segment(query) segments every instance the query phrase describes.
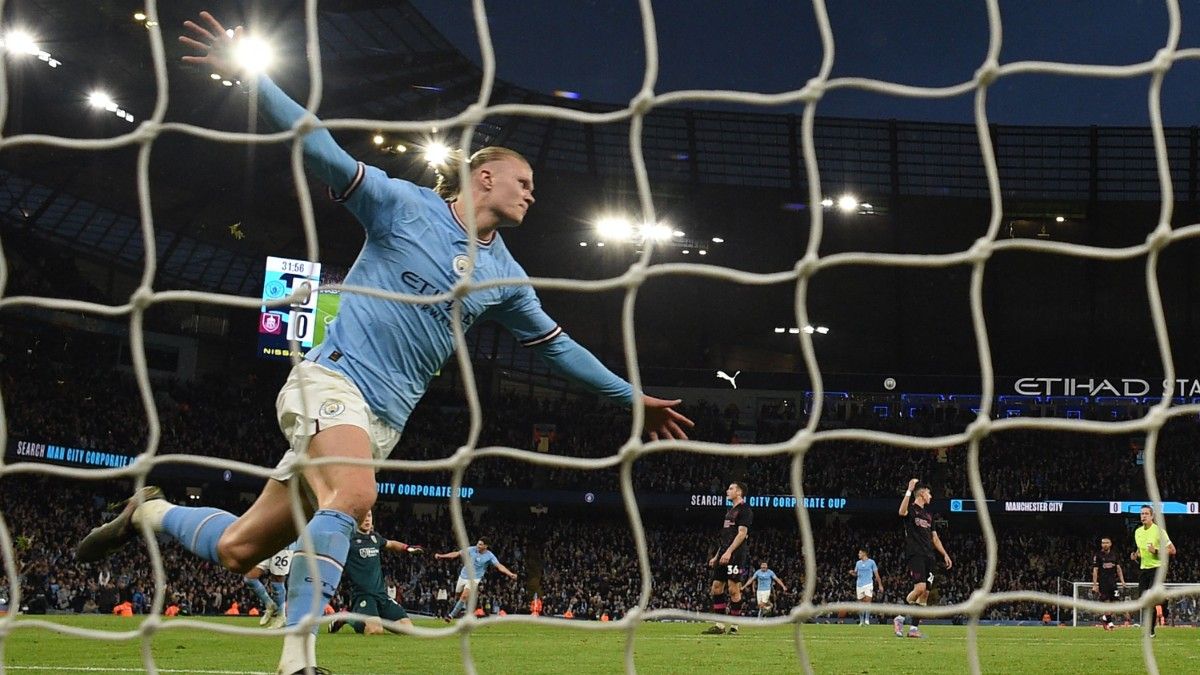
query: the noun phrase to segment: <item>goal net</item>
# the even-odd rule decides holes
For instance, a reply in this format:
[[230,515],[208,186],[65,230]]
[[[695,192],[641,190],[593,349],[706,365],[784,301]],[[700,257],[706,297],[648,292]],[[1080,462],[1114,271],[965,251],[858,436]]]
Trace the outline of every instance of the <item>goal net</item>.
[[[1166,612],[1159,612],[1152,607],[1150,611],[1157,617],[1161,613],[1165,622],[1171,625],[1188,625],[1195,626],[1200,620],[1200,583],[1181,583],[1172,582],[1162,584],[1168,597],[1154,604],[1156,608],[1165,605]],[[1080,601],[1097,601],[1101,600],[1090,581],[1074,581],[1072,587],[1071,626],[1085,626],[1100,623],[1100,616],[1109,611],[1080,607]],[[1115,624],[1139,625],[1144,620],[1142,611],[1112,610]],[[1131,582],[1121,586],[1121,600],[1136,600],[1142,595],[1139,583]]]
[[[125,467],[100,470],[17,463],[0,463],[0,479],[40,472],[81,480],[132,479],[142,487],[151,468],[170,462],[191,461],[266,477],[270,470],[211,458],[182,459],[158,455],[160,427],[148,376],[143,324],[146,311],[158,304],[183,302],[259,308],[262,298],[155,288],[157,260],[150,154],[165,130],[223,143],[257,144],[286,139],[293,143],[292,174],[302,212],[301,230],[309,260],[319,261],[321,249],[299,144],[316,123],[331,129],[414,133],[454,129],[458,145],[468,149],[478,127],[491,118],[541,117],[593,126],[628,124],[628,150],[643,223],[657,223],[643,140],[645,117],[659,107],[718,103],[748,106],[804,106],[796,134],[811,232],[803,254],[785,272],[757,273],[704,264],[653,264],[654,240],[648,240],[639,258],[617,277],[598,280],[536,278],[532,287],[591,294],[620,288],[625,297],[621,317],[623,351],[636,392],[642,387],[634,318],[637,292],[648,279],[691,276],[749,285],[794,284],[796,326],[809,326],[808,293],[815,274],[851,265],[939,269],[967,266],[971,273],[969,300],[982,387],[975,421],[962,433],[926,438],[857,429],[818,429],[826,399],[811,334],[796,335],[813,393],[808,424],[785,443],[725,445],[689,441],[645,442],[639,437],[645,410],[635,403],[628,440],[608,458],[576,458],[510,448],[476,448],[481,423],[480,402],[460,322],[454,324],[454,338],[472,419],[468,442],[449,459],[421,462],[394,458],[375,465],[398,471],[452,471],[450,514],[459,547],[471,545],[460,489],[471,463],[498,457],[546,467],[580,470],[619,469],[621,491],[637,556],[640,593],[637,605],[617,622],[569,622],[571,630],[616,631],[627,635],[623,670],[635,672],[634,635],[643,621],[672,618],[722,620],[725,616],[672,609],[649,610],[652,576],[646,536],[632,480],[635,461],[657,452],[678,451],[756,458],[788,456],[792,493],[801,498],[805,455],[816,442],[871,442],[920,451],[966,444],[971,494],[986,547],[986,566],[975,593],[959,604],[923,607],[879,603],[870,611],[931,617],[961,615],[968,617],[967,660],[971,673],[981,672],[977,630],[982,615],[994,604],[1025,601],[1100,609],[1077,588],[1072,597],[1031,591],[994,592],[997,576],[997,541],[979,468],[981,441],[1006,429],[1145,435],[1145,480],[1150,503],[1162,503],[1154,464],[1160,431],[1171,417],[1200,413],[1199,405],[1172,406],[1170,387],[1144,417],[1119,423],[1028,417],[994,418],[995,381],[983,300],[985,270],[992,256],[1005,251],[1037,252],[1105,261],[1144,260],[1146,292],[1165,382],[1177,378],[1157,279],[1160,256],[1173,243],[1200,235],[1200,225],[1171,228],[1175,199],[1160,107],[1163,80],[1177,60],[1200,58],[1200,49],[1179,50],[1181,23],[1178,1],[1165,0],[1169,20],[1158,52],[1148,61],[1116,65],[1024,61],[1002,63],[1003,23],[999,0],[985,0],[989,27],[986,53],[971,78],[947,87],[927,87],[855,77],[830,77],[837,57],[834,32],[822,0],[812,2],[824,56],[819,71],[802,89],[773,94],[724,90],[658,91],[659,54],[653,2],[639,0],[646,63],[643,86],[624,109],[603,113],[550,105],[490,104],[495,84],[495,58],[484,1],[471,3],[484,67],[477,102],[453,118],[421,121],[354,119],[306,120],[293,129],[273,135],[229,132],[185,124],[167,123],[169,68],[163,40],[173,38],[177,27],[160,25],[157,1],[149,0],[144,8],[157,92],[152,114],[129,133],[112,139],[85,140],[29,135],[0,137],[0,150],[33,145],[94,152],[124,146],[139,149],[136,177],[145,254],[142,281],[126,302],[118,305],[30,296],[0,298],[0,309],[42,307],[129,319],[131,355],[149,429],[148,444],[137,460]],[[1004,195],[987,110],[991,87],[1003,78],[1033,74],[1099,78],[1148,78],[1147,106],[1162,204],[1156,228],[1141,244],[1120,249],[1000,236]],[[885,254],[860,251],[820,255],[825,237],[822,180],[813,127],[824,95],[845,89],[900,97],[945,98],[970,94],[974,99],[974,126],[985,173],[990,212],[986,233],[964,250],[935,254]],[[120,633],[82,630],[10,614],[0,619],[0,651],[14,630],[31,628],[98,639],[139,641],[145,669],[157,671],[149,639],[162,625],[166,576],[158,546],[146,540],[157,581],[151,615],[135,630]],[[813,672],[802,635],[805,622],[820,614],[867,609],[862,603],[814,603],[818,575],[813,533],[804,498],[794,501],[805,565],[799,603],[788,615],[761,622],[794,625],[796,657],[803,672]],[[320,105],[322,77],[317,0],[306,0],[302,11],[312,92],[305,104],[310,113]],[[475,595],[465,618],[453,628],[413,630],[418,637],[461,636],[464,670],[477,671],[469,640],[481,624],[473,615]],[[20,607],[18,560],[8,525],[0,513],[0,545],[11,607]],[[424,303],[452,301],[471,291],[505,284],[496,281],[482,286],[465,275],[450,293],[431,297],[384,295],[397,302]],[[9,113],[14,95],[0,71],[0,117]],[[253,630],[189,621],[190,629],[259,634]],[[1159,670],[1147,634],[1143,644],[1147,671]],[[564,626],[549,618],[510,617],[502,620]],[[0,256],[0,289],[7,279],[8,266]],[[299,490],[292,490],[293,513],[300,514]],[[454,301],[454,317],[461,320],[461,304]],[[364,291],[342,286],[343,294]],[[478,249],[470,237],[472,261]],[[297,471],[310,462],[301,456]]]

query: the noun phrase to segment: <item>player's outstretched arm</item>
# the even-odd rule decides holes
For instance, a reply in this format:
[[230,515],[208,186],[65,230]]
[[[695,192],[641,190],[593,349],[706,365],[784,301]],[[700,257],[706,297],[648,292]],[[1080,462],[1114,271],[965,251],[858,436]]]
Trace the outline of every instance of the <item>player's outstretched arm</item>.
[[[571,339],[554,320],[547,315],[531,286],[518,287],[503,305],[494,309],[491,316],[507,328],[522,345],[533,349],[555,371],[579,383],[595,393],[605,396],[625,406],[632,405],[634,392],[631,384],[608,369],[588,350]],[[652,440],[669,439],[687,440],[686,429],[694,428],[694,422],[674,409],[682,401],[661,399],[643,395],[642,402],[645,409],[644,430]],[[524,271],[517,268],[514,272],[523,275]]]
[[[184,56],[182,61],[195,64],[203,64],[228,77],[237,77],[241,70],[233,57],[238,41],[244,38],[244,28],[237,26],[232,37],[226,32],[226,28],[209,12],[203,10],[199,15],[199,22],[185,21],[184,26],[189,35],[180,35],[179,41],[196,50],[200,54]],[[303,142],[305,165],[324,183],[332,189],[345,192],[353,185],[358,172],[358,163],[336,143],[327,129],[318,129],[306,135]],[[277,130],[289,129],[306,114],[306,110],[287,95],[264,74],[256,76],[260,114]]]
[[497,561],[495,564],[495,568],[503,574],[509,577],[510,579],[515,580],[518,578],[518,575],[510,570],[505,566]]
[[788,592],[788,589],[784,582],[777,576],[773,574],[774,578],[774,582],[779,585],[784,592]]
[[458,558],[461,556],[461,551],[451,551],[453,552],[441,553],[436,553],[434,557],[439,560],[448,560]]
[[420,554],[424,553],[424,549],[419,546],[414,546],[395,540],[388,540],[385,546],[386,550],[396,553],[401,553]]

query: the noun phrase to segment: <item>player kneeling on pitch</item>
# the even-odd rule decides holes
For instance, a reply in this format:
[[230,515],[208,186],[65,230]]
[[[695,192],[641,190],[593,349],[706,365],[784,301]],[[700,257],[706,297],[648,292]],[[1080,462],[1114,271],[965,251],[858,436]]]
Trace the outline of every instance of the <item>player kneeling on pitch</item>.
[[[385,630],[383,620],[409,626],[413,625],[404,607],[388,596],[383,577],[380,553],[385,550],[397,553],[422,554],[422,548],[386,538],[373,531],[373,513],[368,511],[352,537],[344,568],[343,578],[350,583],[350,611],[372,617],[365,620],[335,620],[329,624],[329,633],[336,633],[345,625],[350,625],[356,633],[369,635],[382,634]],[[400,632],[392,627],[385,628],[394,633]]]

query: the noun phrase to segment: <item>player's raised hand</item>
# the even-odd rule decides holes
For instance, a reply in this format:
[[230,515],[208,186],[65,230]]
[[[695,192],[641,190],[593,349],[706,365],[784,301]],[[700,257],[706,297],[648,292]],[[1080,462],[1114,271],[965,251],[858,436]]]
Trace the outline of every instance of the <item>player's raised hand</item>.
[[240,25],[234,29],[234,36],[230,37],[225,27],[211,14],[202,10],[199,15],[200,24],[190,20],[184,21],[184,27],[190,35],[179,35],[179,41],[198,51],[201,55],[184,55],[181,60],[188,63],[207,65],[217,73],[227,76],[236,76],[239,69],[233,57],[235,42],[242,37],[243,29]]
[[695,427],[694,421],[672,409],[683,401],[679,399],[666,400],[644,395],[643,400],[645,411],[644,428],[651,440],[665,440],[670,439],[687,440],[688,436],[682,427],[690,429]]
[[910,491],[914,490],[919,481],[919,478],[911,478],[908,484],[907,490]]

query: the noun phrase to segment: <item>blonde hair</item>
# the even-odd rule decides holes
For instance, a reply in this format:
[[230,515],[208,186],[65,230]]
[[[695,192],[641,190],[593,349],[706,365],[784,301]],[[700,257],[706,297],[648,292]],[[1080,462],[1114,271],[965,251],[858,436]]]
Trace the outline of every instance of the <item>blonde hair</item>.
[[[433,166],[438,178],[433,190],[446,201],[451,201],[457,198],[461,192],[460,177],[460,169],[462,161],[460,150],[452,150],[443,163]],[[497,146],[489,146],[476,151],[467,161],[471,173],[486,163],[502,159],[516,159],[528,164],[528,160],[518,152],[508,148]]]

